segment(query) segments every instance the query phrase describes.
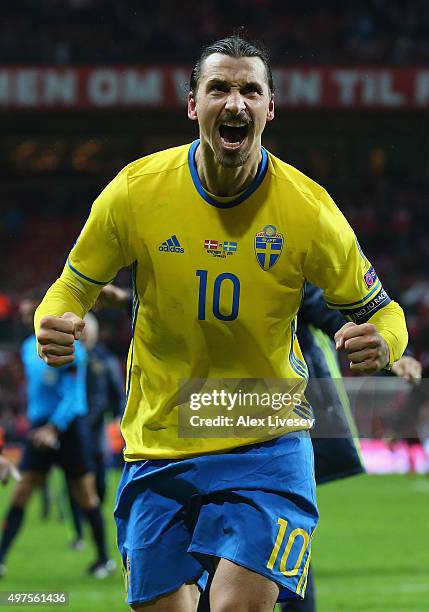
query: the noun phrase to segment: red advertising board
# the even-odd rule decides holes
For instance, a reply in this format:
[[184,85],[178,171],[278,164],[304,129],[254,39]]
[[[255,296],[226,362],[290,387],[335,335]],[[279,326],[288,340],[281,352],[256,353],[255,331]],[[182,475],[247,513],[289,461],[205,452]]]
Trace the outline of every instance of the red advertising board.
[[[186,102],[187,84],[190,70],[186,67],[127,66],[115,67],[74,67],[0,66],[0,109],[66,110],[71,109],[166,109],[183,108]],[[318,67],[279,67],[274,70],[277,105],[284,108],[315,109],[429,109],[429,69],[420,68]]]

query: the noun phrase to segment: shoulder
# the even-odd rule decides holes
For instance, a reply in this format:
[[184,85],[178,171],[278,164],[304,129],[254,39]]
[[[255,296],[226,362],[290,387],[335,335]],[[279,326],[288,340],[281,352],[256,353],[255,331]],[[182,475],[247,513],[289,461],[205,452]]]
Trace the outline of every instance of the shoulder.
[[327,194],[326,190],[319,184],[293,166],[281,160],[269,152],[269,171],[271,175],[277,182],[280,189],[293,194],[298,198],[306,201],[311,205],[318,209]]
[[94,202],[97,211],[122,210],[127,211],[128,207],[130,184],[140,177],[146,177],[160,174],[164,176],[170,171],[177,169],[187,164],[187,158],[190,145],[188,144],[155,153],[136,160],[124,167],[108,184]]
[[139,159],[129,164],[125,169],[128,179],[132,180],[138,177],[146,175],[165,173],[179,168],[187,164],[190,144],[186,144],[180,146],[157,152]]
[[292,198],[298,206],[296,208],[302,218],[303,215],[306,219],[312,218],[317,222],[325,223],[327,221],[334,223],[344,223],[345,219],[343,215],[325,188],[294,167],[277,158],[273,155],[269,153],[270,163],[270,172],[277,182],[281,193],[287,202]]

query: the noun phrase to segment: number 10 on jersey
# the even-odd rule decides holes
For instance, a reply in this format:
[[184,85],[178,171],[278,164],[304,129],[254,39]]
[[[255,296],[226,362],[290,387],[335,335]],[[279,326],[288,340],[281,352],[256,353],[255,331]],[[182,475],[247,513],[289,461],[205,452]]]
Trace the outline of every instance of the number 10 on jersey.
[[[237,318],[239,310],[240,288],[240,282],[237,276],[231,273],[224,273],[220,274],[212,281],[207,270],[197,270],[196,275],[199,279],[198,316],[198,320],[206,320],[206,311],[207,299],[212,300],[212,312],[217,319],[224,321],[231,321]],[[220,306],[222,286],[226,284],[232,283],[232,302],[227,312],[221,312]]]

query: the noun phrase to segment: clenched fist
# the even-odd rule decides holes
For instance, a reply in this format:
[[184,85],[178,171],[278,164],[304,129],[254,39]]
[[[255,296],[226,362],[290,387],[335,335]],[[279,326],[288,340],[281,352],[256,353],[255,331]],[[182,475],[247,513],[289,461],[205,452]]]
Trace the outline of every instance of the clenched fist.
[[350,364],[350,369],[363,374],[373,374],[379,371],[388,365],[389,361],[389,349],[387,344],[383,337],[378,333],[376,328],[373,324],[367,323],[358,325],[352,322],[348,322],[336,332],[334,338],[337,350],[344,348],[346,350]]
[[37,336],[39,356],[49,365],[53,367],[60,367],[74,361],[74,341],[79,340],[85,325],[85,321],[73,313],[68,312],[60,317],[56,316],[48,316],[41,319],[40,326]]

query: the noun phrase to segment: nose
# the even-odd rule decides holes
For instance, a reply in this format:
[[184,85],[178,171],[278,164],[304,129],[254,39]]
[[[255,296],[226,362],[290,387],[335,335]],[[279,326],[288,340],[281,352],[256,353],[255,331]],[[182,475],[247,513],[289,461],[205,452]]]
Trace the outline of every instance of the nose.
[[225,110],[229,111],[232,114],[238,115],[246,108],[243,97],[238,90],[231,90],[226,101]]

